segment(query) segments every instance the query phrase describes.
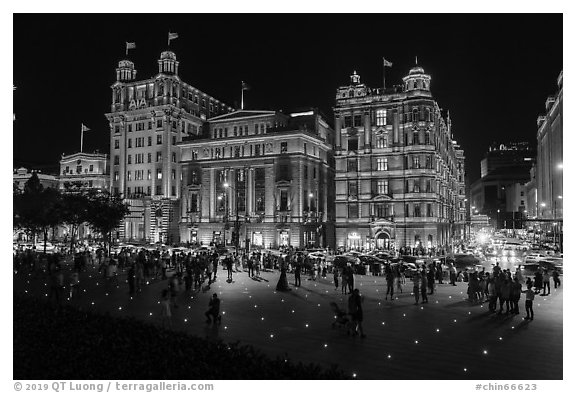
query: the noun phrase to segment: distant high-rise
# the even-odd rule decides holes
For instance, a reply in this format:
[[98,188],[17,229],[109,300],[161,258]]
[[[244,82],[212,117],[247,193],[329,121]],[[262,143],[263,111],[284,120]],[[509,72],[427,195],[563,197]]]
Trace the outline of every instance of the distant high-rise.
[[536,151],[531,148],[528,142],[513,142],[506,144],[493,144],[489,149],[485,156],[481,161],[481,177],[485,177],[491,172],[499,168],[514,167],[518,166],[525,168],[528,172],[535,161]]

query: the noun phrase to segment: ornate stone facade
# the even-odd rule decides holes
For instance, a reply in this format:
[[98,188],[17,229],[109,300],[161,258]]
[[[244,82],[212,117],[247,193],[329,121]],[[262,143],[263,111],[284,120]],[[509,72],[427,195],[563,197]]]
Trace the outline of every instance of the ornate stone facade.
[[450,116],[444,117],[430,90],[431,79],[420,66],[415,66],[403,80],[403,85],[387,89],[372,89],[360,82],[360,76],[355,72],[350,78],[350,85],[337,88],[335,110],[336,246],[348,249],[399,248],[403,246],[428,248],[449,246],[451,235],[465,226],[464,153],[453,140]]

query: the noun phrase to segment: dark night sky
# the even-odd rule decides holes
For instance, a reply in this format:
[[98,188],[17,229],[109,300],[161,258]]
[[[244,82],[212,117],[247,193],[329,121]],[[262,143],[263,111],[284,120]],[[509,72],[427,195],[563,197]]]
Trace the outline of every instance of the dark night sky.
[[229,15],[217,14],[59,15],[16,15],[14,19],[14,112],[14,165],[56,165],[62,153],[70,154],[79,150],[80,126],[82,122],[93,130],[85,134],[84,151],[109,152],[108,125],[104,115],[110,108],[111,98],[110,85],[114,82],[117,63],[124,57],[125,41],[135,41],[138,48],[130,53],[142,80],[156,75],[159,53],[167,47],[168,30],[180,34],[171,47],[180,62],[179,74],[184,81],[232,106],[240,100],[240,81],[244,80],[253,87],[245,95],[246,109],[293,109],[312,106],[319,107],[331,118],[336,87],[348,84],[351,71],[356,70],[369,87],[380,87],[382,82],[382,55],[395,64],[386,70],[387,85],[398,84],[414,64],[414,57],[432,78],[432,93],[442,109],[450,110],[455,138],[465,150],[468,175],[471,181],[479,177],[479,162],[492,141],[528,140],[535,145],[537,116],[544,111],[545,98],[556,92],[556,79],[562,67],[562,14],[506,14],[502,15],[458,14],[294,14],[290,15],[264,14]]

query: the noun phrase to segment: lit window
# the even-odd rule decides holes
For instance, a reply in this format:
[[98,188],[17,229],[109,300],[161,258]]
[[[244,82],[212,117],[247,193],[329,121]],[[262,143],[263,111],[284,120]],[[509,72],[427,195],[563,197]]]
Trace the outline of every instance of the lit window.
[[376,125],[379,126],[385,126],[386,124],[386,109],[378,109],[376,113]]

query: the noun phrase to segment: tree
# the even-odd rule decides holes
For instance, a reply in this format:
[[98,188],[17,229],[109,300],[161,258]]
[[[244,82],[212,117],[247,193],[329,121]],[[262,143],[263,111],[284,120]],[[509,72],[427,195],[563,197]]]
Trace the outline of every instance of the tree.
[[66,224],[70,226],[70,249],[73,250],[76,234],[80,225],[88,221],[89,207],[90,201],[86,194],[78,193],[67,193],[62,196],[62,221]]
[[61,211],[62,209],[62,196],[59,191],[53,188],[44,188],[40,183],[37,175],[34,173],[26,183],[23,192],[17,192],[14,190],[13,198],[14,210],[14,226],[25,229],[32,236],[34,243],[36,238],[36,234],[40,232],[44,235],[44,252],[46,252],[46,243],[49,230],[54,227],[62,223]]
[[89,208],[87,220],[88,225],[96,232],[101,234],[105,244],[105,249],[108,244],[108,252],[110,248],[111,239],[110,239],[112,231],[116,229],[129,212],[128,205],[122,201],[120,197],[111,194],[107,192],[95,191],[90,191],[86,196],[89,201]]
[[40,182],[36,173],[33,173],[29,180],[26,183],[22,192],[16,193],[13,194],[14,213],[14,225],[25,230],[32,238],[35,243],[36,233],[40,230],[39,223],[37,219],[41,213],[42,209],[42,195],[43,187]]

